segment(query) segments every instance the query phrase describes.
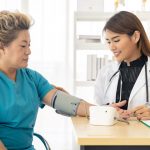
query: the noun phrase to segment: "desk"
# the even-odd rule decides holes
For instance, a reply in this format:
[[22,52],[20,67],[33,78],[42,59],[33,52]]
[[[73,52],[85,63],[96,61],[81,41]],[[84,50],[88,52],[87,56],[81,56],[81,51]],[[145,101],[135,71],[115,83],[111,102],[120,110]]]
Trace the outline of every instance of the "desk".
[[150,128],[149,128],[140,122],[138,121],[130,121],[129,125],[125,123],[121,122],[119,122],[112,126],[98,126],[90,125],[88,119],[85,117],[72,117],[71,120],[73,124],[73,129],[77,143],[78,144],[80,145],[80,150],[128,150],[150,150]]

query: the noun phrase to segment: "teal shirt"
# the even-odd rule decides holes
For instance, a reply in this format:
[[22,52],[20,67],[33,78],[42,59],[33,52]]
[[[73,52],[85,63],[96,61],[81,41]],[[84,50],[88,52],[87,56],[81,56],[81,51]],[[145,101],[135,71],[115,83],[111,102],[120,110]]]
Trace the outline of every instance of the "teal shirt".
[[17,82],[15,82],[7,77],[3,72],[0,72],[0,139],[8,149],[19,150],[34,150],[32,143],[33,137],[32,139],[34,125],[36,120],[38,109],[40,107],[43,105],[42,102],[43,98],[48,92],[54,88],[44,77],[37,72],[27,68],[23,68],[25,69],[21,69],[17,70],[16,81]]

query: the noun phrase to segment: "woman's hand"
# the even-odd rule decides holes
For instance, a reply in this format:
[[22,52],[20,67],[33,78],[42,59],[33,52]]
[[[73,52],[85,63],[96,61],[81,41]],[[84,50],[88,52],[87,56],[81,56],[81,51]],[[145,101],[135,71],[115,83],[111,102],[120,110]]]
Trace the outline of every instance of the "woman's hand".
[[52,87],[53,85],[55,89],[56,87],[56,89],[66,93],[69,94],[66,90],[61,87],[57,86],[56,86],[52,84]]
[[138,106],[131,110],[132,115],[138,119],[139,120],[150,120],[150,107],[149,107],[146,105],[142,105]]
[[117,103],[114,103],[110,105],[114,107],[115,107],[119,115],[119,119],[120,118],[126,119],[130,117],[131,112],[127,110],[124,110],[119,107],[121,107],[125,105],[127,101],[125,100],[122,101]]
[[117,109],[121,109],[119,108],[125,105],[127,101],[125,100],[122,101],[117,103],[113,103],[110,105],[116,108]]
[[7,150],[3,143],[0,141],[0,150]]
[[119,118],[127,119],[131,117],[130,116],[131,112],[127,110],[119,109],[117,111],[119,115]]

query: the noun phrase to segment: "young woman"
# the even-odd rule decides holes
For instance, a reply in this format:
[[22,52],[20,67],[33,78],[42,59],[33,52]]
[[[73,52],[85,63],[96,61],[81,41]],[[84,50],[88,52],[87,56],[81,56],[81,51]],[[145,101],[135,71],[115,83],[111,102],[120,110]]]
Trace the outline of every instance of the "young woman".
[[105,39],[116,60],[116,62],[111,63],[101,69],[97,77],[95,88],[95,96],[97,103],[101,105],[115,103],[125,100],[127,101],[125,105],[121,108],[126,110],[127,109],[132,111],[136,115],[138,119],[150,119],[150,110],[146,105],[150,100],[149,94],[150,90],[150,44],[148,38],[140,20],[133,13],[125,11],[121,11],[116,14],[109,19],[104,27],[104,31]]

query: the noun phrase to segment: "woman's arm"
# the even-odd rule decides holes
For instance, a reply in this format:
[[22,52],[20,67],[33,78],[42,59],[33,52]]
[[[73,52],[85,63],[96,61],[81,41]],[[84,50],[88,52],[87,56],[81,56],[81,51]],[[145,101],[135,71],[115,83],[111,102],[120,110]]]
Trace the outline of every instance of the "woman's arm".
[[0,141],[0,150],[7,150],[3,143]]
[[89,107],[94,105],[92,104],[91,104],[83,100],[82,99],[77,109],[77,115],[82,116],[88,117],[89,115]]
[[[63,112],[71,112],[72,115],[72,111],[72,110],[69,109],[74,109],[73,111],[75,111],[75,115],[84,116],[89,116],[89,107],[93,105],[85,101],[71,95],[67,93],[61,91],[60,93],[56,88],[52,90],[47,93],[43,100],[43,101],[46,105],[51,106],[55,108],[57,112],[57,109],[58,108],[60,109],[58,110],[60,113]],[[55,102],[53,102],[54,103],[57,105],[57,108],[56,108],[53,106],[52,105],[52,101],[54,101],[55,98]],[[59,95],[56,94],[58,93]],[[61,109],[62,106],[62,111]],[[70,115],[69,113],[68,115]]]

